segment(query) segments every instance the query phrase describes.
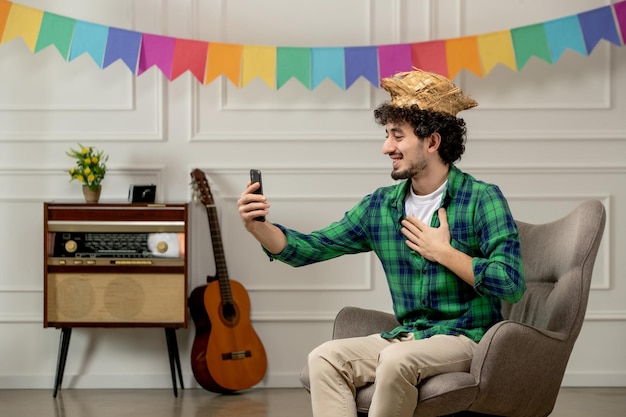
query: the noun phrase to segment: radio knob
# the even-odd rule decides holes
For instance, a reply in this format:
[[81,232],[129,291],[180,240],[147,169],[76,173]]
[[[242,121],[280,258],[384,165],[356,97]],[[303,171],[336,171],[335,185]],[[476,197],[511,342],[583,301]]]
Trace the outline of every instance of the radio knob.
[[70,253],[72,253],[76,251],[78,246],[77,247],[77,243],[73,240],[70,240],[65,243],[65,250]]
[[159,253],[165,253],[168,249],[168,245],[166,242],[162,241],[157,244],[157,249]]

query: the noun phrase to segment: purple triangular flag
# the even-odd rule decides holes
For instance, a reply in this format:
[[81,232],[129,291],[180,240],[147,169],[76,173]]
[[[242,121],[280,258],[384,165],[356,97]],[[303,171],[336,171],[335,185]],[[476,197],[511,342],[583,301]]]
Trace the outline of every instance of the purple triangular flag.
[[176,38],[149,34],[143,34],[140,52],[139,65],[137,71],[137,75],[140,75],[146,71],[155,64],[169,80],[170,78],[173,59],[173,55],[175,44],[175,39]]
[[411,44],[397,44],[395,45],[384,45],[378,47],[379,64],[380,72],[380,78],[385,78],[390,77],[400,72],[404,72],[411,71],[413,66]]
[[622,43],[626,43],[626,1],[621,1],[613,5],[615,12],[616,17],[619,25],[622,37]]

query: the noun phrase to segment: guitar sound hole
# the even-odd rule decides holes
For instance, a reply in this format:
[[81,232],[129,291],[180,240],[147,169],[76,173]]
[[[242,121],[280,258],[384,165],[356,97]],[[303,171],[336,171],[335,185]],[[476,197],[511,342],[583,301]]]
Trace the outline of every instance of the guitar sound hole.
[[223,318],[227,323],[234,324],[237,322],[237,310],[234,304],[232,303],[226,303],[222,304],[222,316]]

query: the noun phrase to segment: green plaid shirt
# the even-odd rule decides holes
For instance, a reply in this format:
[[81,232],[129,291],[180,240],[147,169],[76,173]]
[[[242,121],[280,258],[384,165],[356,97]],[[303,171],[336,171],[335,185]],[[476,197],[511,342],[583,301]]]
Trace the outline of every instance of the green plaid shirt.
[[[340,220],[320,230],[306,234],[277,225],[287,236],[287,247],[278,255],[270,255],[270,259],[276,259],[293,266],[302,266],[348,254],[373,251],[377,254],[385,271],[391,294],[395,316],[402,325],[388,333],[383,333],[383,337],[392,338],[410,332],[418,339],[438,334],[463,334],[476,341],[480,340],[489,327],[501,320],[501,299],[513,303],[519,301],[525,289],[518,231],[506,200],[497,186],[479,181],[451,165],[447,186],[442,201],[450,227],[452,246],[472,257],[475,280],[474,288],[467,284],[442,265],[427,260],[406,246],[400,222],[405,217],[404,200],[411,182],[407,180],[399,184],[380,188],[364,198]],[[436,212],[430,226],[439,227],[439,219]]]

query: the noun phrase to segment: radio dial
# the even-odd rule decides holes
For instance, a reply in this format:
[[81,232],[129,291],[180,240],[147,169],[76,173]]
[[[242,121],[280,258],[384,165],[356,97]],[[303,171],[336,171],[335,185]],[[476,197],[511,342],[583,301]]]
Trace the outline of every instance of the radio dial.
[[168,248],[168,244],[166,242],[162,241],[160,241],[157,245],[157,250],[159,253],[163,253],[167,252]]
[[68,253],[72,253],[76,251],[78,247],[77,243],[73,240],[68,240],[65,244],[65,249]]

